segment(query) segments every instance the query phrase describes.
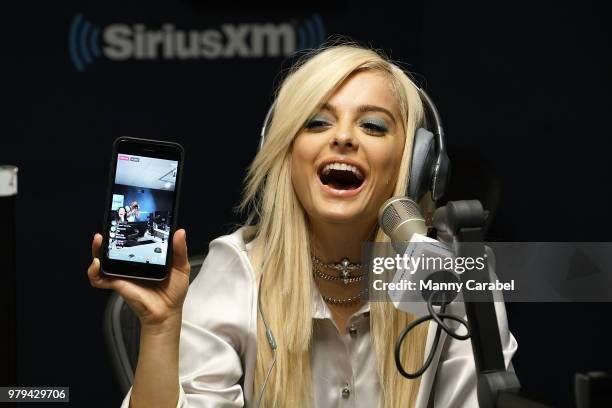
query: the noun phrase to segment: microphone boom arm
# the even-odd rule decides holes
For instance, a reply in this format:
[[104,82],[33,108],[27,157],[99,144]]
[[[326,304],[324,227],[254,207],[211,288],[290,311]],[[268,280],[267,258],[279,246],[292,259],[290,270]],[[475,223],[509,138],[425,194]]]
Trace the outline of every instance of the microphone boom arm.
[[[473,293],[465,288],[461,290],[464,298],[467,318],[470,327],[472,347],[477,377],[477,392],[479,407],[484,408],[498,407],[502,408],[523,407],[542,408],[548,406],[522,396],[520,382],[514,372],[506,370],[492,290],[487,291],[476,300]],[[484,235],[484,226],[487,214],[479,200],[448,201],[445,209],[439,213],[443,219],[435,220],[444,225],[447,233],[451,235],[457,247],[458,256],[475,258],[485,254]],[[489,282],[490,280],[487,261],[484,269],[478,270],[474,269],[463,273],[462,279],[473,279],[478,282]]]

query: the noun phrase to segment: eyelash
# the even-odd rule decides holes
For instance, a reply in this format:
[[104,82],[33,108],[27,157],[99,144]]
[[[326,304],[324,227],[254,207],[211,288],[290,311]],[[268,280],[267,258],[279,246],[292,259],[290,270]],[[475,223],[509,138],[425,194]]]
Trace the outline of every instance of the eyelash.
[[[366,131],[366,133],[379,135],[388,133],[387,127],[373,122],[366,122],[361,122],[360,126]],[[321,130],[325,127],[331,126],[331,123],[323,119],[314,118],[307,122],[304,129],[315,130]]]
[[383,134],[388,132],[388,129],[384,126],[376,123],[370,122],[362,122],[361,125],[365,130],[369,133]]
[[311,130],[320,128],[325,126],[329,126],[331,124],[330,123],[322,119],[318,119],[314,118],[316,119],[312,119],[306,123],[305,128]]

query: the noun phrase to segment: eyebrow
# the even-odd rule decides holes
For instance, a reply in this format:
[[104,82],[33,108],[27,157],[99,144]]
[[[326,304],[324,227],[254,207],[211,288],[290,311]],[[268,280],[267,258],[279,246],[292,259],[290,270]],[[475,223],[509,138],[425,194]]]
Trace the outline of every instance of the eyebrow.
[[[357,112],[361,114],[369,112],[380,112],[385,114],[390,117],[395,125],[396,121],[394,115],[388,110],[382,107],[374,105],[361,105],[357,108]],[[336,115],[338,110],[332,105],[328,103],[326,103],[321,106],[321,110],[327,110]]]

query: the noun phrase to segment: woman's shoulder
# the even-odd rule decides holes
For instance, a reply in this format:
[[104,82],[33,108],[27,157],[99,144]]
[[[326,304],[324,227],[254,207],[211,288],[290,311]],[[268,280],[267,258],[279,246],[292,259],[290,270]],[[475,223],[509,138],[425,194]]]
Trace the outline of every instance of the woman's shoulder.
[[[235,328],[226,333],[228,338],[233,338],[239,332],[251,330],[256,310],[256,304],[257,288],[253,270],[248,257],[248,231],[244,231],[244,227],[232,233],[215,239],[209,244],[209,251],[198,274],[190,284],[183,308],[183,320],[194,326],[214,331],[218,333],[224,332],[230,327]],[[238,342],[234,338],[232,343]]]
[[251,245],[250,227],[242,227],[231,233],[218,237],[211,241],[209,245],[208,251],[196,280],[202,275],[222,272],[226,277],[230,277],[234,279],[244,279],[253,280],[255,275],[249,256]]
[[238,255],[243,252],[249,252],[255,233],[255,227],[251,226],[243,226],[229,234],[221,236],[211,241],[209,245],[209,256],[213,251],[217,256],[217,252],[225,250],[226,251],[232,252]]
[[191,284],[190,291],[192,286],[198,287],[205,280],[208,287],[214,282],[219,284],[228,283],[231,281],[242,280],[250,282],[254,282],[254,271],[248,255],[251,243],[251,227],[241,227],[232,233],[218,237],[210,242],[209,249],[199,272]]

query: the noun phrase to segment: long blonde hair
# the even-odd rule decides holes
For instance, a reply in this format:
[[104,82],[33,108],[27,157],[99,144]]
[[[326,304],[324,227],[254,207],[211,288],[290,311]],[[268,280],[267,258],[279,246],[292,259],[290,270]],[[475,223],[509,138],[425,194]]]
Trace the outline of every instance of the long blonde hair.
[[[291,151],[294,139],[307,120],[353,72],[369,70],[382,73],[388,78],[397,97],[406,135],[404,149],[394,193],[402,196],[406,190],[414,133],[423,121],[423,108],[416,86],[401,69],[373,50],[350,44],[341,44],[322,48],[295,65],[277,91],[274,114],[267,130],[266,140],[249,169],[241,209],[250,209],[251,219],[257,219],[253,249],[250,256],[258,279],[264,273],[263,284],[259,291],[268,324],[274,334],[277,344],[277,362],[266,387],[261,407],[308,407],[312,405],[312,392],[310,358],[310,347],[312,332],[312,291],[314,283],[311,272],[309,228],[306,214],[293,189],[291,178]],[[420,384],[419,380],[405,380],[397,371],[393,355],[394,343],[400,332],[415,317],[396,310],[390,302],[372,302],[370,316],[372,344],[376,354],[381,395],[380,404],[387,408],[402,408],[414,405]],[[422,325],[409,335],[403,349],[403,363],[407,370],[416,371],[423,361],[427,326]],[[273,354],[268,346],[261,318],[258,313],[257,354],[254,391],[257,396]],[[388,240],[379,227],[376,233],[376,241],[380,242]]]

